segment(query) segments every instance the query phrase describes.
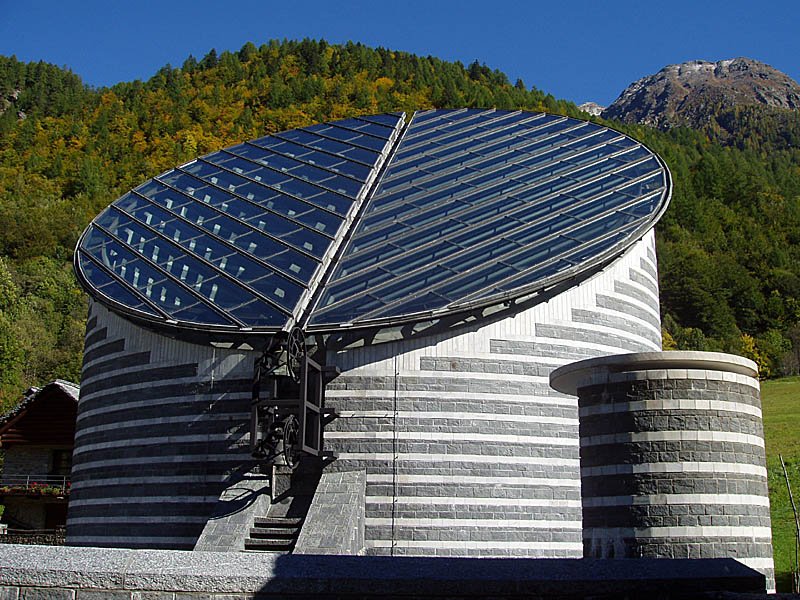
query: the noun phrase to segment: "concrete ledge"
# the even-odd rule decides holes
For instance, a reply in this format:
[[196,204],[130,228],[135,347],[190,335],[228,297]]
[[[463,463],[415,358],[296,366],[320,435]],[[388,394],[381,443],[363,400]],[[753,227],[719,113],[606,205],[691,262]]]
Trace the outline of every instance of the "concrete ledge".
[[0,545],[0,590],[6,597],[69,598],[96,597],[133,598],[151,597],[170,598],[189,592],[204,598],[257,598],[286,597],[287,593],[304,597],[357,598],[441,597],[458,598],[556,596],[563,599],[637,597],[654,594],[661,598],[707,597],[710,592],[765,592],[765,576],[732,559],[665,560],[519,559],[326,556],[113,549]]
[[[577,389],[589,385],[606,381],[610,374],[637,371],[663,371],[663,377],[656,377],[654,373],[648,374],[647,379],[668,379],[667,370],[715,371],[741,375],[757,379],[758,373],[757,365],[752,361],[743,357],[724,353],[691,351],[670,351],[668,352],[645,352],[613,355],[583,360],[560,367],[550,374],[550,385],[559,392],[571,395],[577,395]],[[682,378],[692,378],[691,374],[685,373]]]

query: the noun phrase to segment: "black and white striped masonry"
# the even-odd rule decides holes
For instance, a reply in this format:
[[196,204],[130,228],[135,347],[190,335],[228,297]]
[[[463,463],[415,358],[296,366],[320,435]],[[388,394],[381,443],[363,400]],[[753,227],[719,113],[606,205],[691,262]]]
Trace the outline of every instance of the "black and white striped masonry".
[[741,357],[716,353],[688,352],[630,354],[585,360],[560,368],[551,374],[551,384],[562,392],[579,395],[580,460],[582,495],[584,556],[598,558],[709,558],[732,557],[765,574],[770,588],[774,588],[770,514],[761,409],[756,364]]

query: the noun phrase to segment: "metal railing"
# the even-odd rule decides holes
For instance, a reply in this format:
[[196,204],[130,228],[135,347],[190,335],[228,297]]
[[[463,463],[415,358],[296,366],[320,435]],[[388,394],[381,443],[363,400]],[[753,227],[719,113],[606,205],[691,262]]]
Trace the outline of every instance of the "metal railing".
[[48,493],[58,495],[68,493],[71,481],[69,476],[34,474],[21,475],[11,474],[0,474],[0,494],[5,493]]

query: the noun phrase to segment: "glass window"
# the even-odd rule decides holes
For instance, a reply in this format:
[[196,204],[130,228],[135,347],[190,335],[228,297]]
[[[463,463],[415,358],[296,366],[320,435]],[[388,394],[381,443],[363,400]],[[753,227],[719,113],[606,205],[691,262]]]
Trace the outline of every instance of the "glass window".
[[404,315],[433,310],[441,308],[448,304],[448,300],[439,294],[432,292],[427,292],[416,297],[412,297],[409,301],[393,306],[388,310],[375,312],[370,316],[376,319],[400,314]]
[[626,168],[620,171],[619,174],[633,179],[640,177],[646,174],[658,171],[660,176],[660,166],[654,157],[648,159],[632,166]]
[[460,250],[459,247],[445,240],[438,244],[423,249],[416,252],[412,252],[404,255],[399,259],[387,263],[382,267],[396,276],[402,275],[425,266],[434,264],[454,254]]
[[386,140],[381,138],[377,138],[341,127],[325,124],[321,124],[306,128],[307,131],[335,140],[346,143],[349,145],[373,151],[376,153],[380,153],[386,145]]
[[208,306],[200,302],[195,301],[191,296],[187,295],[181,296],[176,293],[173,297],[176,306],[171,306],[171,316],[177,320],[200,324],[211,325],[231,325],[232,322],[224,318]]
[[[496,290],[502,292],[507,292],[536,283],[554,275],[575,265],[565,260],[549,261],[539,268],[520,275],[520,276],[498,284]],[[539,261],[524,261],[529,265],[534,265],[539,263]],[[546,253],[542,253],[541,260],[545,260]],[[478,297],[488,296],[488,293]],[[524,266],[520,263],[519,267]]]
[[507,216],[492,220],[480,226],[471,228],[452,238],[453,242],[463,246],[468,245],[473,246],[477,244],[483,243],[495,237],[500,236],[513,229],[521,226],[522,222]]
[[351,256],[340,263],[340,269],[334,278],[345,277],[367,268],[381,261],[386,260],[401,253],[402,249],[395,245],[391,244],[386,244],[363,253],[353,256]]
[[345,299],[353,295],[390,280],[393,278],[393,273],[376,267],[363,274],[353,278],[347,279],[338,284],[329,286],[325,306]]
[[350,301],[327,309],[316,310],[312,318],[312,323],[344,323],[356,320],[362,317],[370,311],[381,307],[385,304],[375,297],[369,294],[361,294]]
[[469,210],[458,214],[457,218],[461,221],[467,223],[479,223],[496,215],[502,213],[506,213],[510,215],[517,212],[517,209],[524,205],[523,201],[512,196],[500,196],[476,205]]
[[388,140],[394,131],[394,127],[389,127],[360,118],[353,118],[335,121],[336,126],[350,129],[356,131],[367,133],[380,139]]
[[502,263],[494,263],[484,268],[476,271],[469,274],[469,278],[458,282],[451,283],[437,290],[441,294],[447,297],[451,297],[455,300],[462,299],[471,294],[477,292],[490,286],[494,283],[517,273],[516,269]]
[[574,230],[569,231],[567,235],[583,242],[587,242],[595,239],[615,229],[620,228],[637,219],[633,215],[620,212],[614,212],[610,214],[593,220],[587,224],[580,227]]
[[394,283],[385,286],[372,292],[385,303],[389,303],[433,285],[453,275],[453,272],[439,265],[434,265],[422,272],[416,273],[398,280]]
[[[327,152],[341,156],[350,155],[348,159],[359,161],[364,163],[370,167],[374,165],[379,153],[365,148],[361,148],[335,139],[314,133],[311,128],[304,128],[280,133],[275,137],[286,140],[295,142],[311,148],[321,149]],[[349,134],[354,136],[358,135],[353,132]]]
[[121,304],[130,308],[147,314],[154,317],[159,316],[149,306],[129,289],[102,269],[82,251],[78,253],[78,255],[81,271],[94,288],[107,297]]
[[658,172],[653,175],[638,181],[636,183],[620,188],[620,192],[637,197],[648,195],[654,191],[663,188],[664,182],[664,177],[662,173]]

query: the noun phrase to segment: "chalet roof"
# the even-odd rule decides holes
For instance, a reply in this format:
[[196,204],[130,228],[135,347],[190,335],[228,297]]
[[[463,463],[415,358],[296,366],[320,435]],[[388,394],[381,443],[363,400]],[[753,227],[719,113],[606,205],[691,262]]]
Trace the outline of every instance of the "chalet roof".
[[76,385],[68,381],[57,379],[41,388],[35,387],[29,388],[23,395],[23,400],[16,406],[6,413],[0,416],[0,436],[2,436],[11,425],[20,417],[39,399],[47,396],[56,391],[60,391],[65,397],[70,398],[77,404],[80,388]]

